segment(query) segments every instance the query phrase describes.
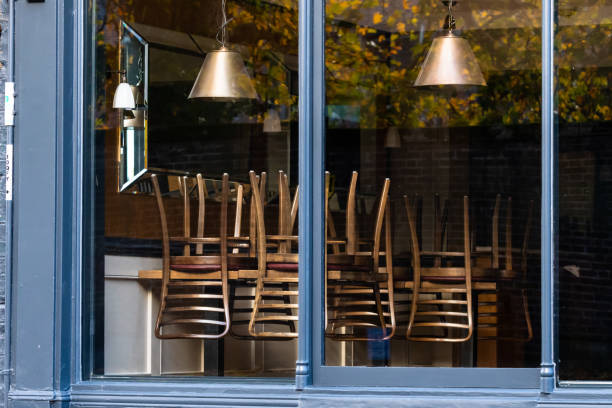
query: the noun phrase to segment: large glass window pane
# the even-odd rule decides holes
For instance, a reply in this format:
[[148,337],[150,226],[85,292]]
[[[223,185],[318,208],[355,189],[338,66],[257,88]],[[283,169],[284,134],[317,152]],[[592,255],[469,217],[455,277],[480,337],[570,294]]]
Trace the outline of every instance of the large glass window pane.
[[297,84],[298,73],[297,0],[254,1],[91,0],[89,4],[90,62],[87,85],[91,93],[89,132],[85,136],[85,183],[84,346],[85,375],[128,376],[164,376],[168,375],[294,377],[297,346],[297,193],[298,189]]
[[612,380],[612,371],[606,362],[612,358],[610,346],[612,342],[612,265],[609,255],[612,244],[611,223],[612,177],[612,92],[610,86],[612,79],[612,4],[608,1],[559,1],[556,6],[558,23],[555,37],[556,51],[555,57],[557,81],[556,98],[558,117],[558,172],[559,176],[558,189],[559,208],[558,219],[558,317],[559,375],[562,380]]
[[344,366],[533,367],[539,366],[540,288],[540,166],[541,12],[540,1],[455,2],[451,5],[435,0],[327,0],[325,34],[326,114],[326,181],[327,237],[325,283],[325,365]]

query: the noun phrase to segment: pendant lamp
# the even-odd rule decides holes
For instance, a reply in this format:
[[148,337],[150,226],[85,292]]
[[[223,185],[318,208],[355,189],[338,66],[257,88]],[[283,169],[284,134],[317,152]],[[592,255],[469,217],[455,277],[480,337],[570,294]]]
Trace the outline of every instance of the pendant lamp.
[[253,86],[252,81],[247,71],[242,58],[239,52],[228,49],[225,45],[226,39],[226,26],[229,22],[226,17],[225,4],[225,0],[221,0],[222,16],[222,24],[220,29],[221,39],[217,36],[217,40],[221,45],[219,49],[212,51],[207,54],[188,98],[212,98],[220,100],[249,99],[257,99],[258,96]]
[[400,148],[401,146],[401,139],[398,128],[394,126],[388,128],[385,136],[384,143],[384,147],[387,148]]
[[118,109],[135,109],[136,103],[133,92],[131,86],[127,82],[126,75],[124,71],[121,72],[121,81],[117,87],[114,94],[113,103],[113,108]]
[[269,109],[264,115],[263,130],[264,133],[278,133],[282,131],[281,126],[280,116],[277,110],[273,109]]
[[452,14],[452,6],[457,2],[453,0],[448,0],[443,3],[448,6],[448,14],[444,28],[448,30],[445,34],[434,39],[415,82],[413,86],[438,86],[442,85],[461,86],[471,85],[486,86],[486,82],[476,58],[467,40],[455,34],[455,19]]

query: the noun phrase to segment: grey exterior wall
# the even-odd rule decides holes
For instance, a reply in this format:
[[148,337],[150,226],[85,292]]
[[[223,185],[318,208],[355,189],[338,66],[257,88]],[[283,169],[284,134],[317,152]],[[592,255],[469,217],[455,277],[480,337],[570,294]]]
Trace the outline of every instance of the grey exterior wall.
[[[5,335],[5,283],[6,261],[6,212],[5,189],[5,153],[7,138],[7,128],[4,126],[0,126],[0,367],[3,366],[5,357],[4,353]],[[8,2],[3,0],[0,4],[0,88],[3,96],[4,84],[7,78],[8,50]],[[3,381],[0,381],[0,405],[3,405],[4,397]],[[4,112],[4,98],[0,98],[0,112]]]

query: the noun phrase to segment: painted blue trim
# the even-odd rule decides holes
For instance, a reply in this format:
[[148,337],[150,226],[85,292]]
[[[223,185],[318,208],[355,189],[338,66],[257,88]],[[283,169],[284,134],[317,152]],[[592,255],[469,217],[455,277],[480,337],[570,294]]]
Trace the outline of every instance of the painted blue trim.
[[342,367],[326,366],[324,360],[325,341],[324,336],[324,255],[324,206],[323,195],[324,183],[323,179],[325,158],[325,18],[325,0],[311,0],[314,4],[313,61],[313,122],[314,126],[313,157],[314,181],[313,192],[313,223],[316,227],[313,231],[313,245],[315,258],[320,262],[313,262],[313,279],[312,309],[314,324],[312,335],[313,339],[313,385],[318,386],[353,386],[357,387],[370,386],[413,387],[496,387],[502,389],[527,388],[537,389],[539,385],[539,376],[540,372],[538,368],[457,368],[435,367]]
[[312,344],[311,340],[312,326],[311,310],[312,296],[313,238],[313,204],[313,151],[312,147],[313,137],[313,123],[312,72],[313,68],[312,53],[313,42],[312,37],[313,17],[312,0],[299,0],[299,106],[299,183],[300,187],[299,208],[299,254],[299,317],[298,358],[296,362],[296,388],[300,390],[312,383]]
[[58,188],[63,185],[58,160],[58,140],[64,136],[65,124],[62,117],[63,103],[67,102],[58,87],[62,82],[64,53],[72,50],[65,50],[58,24],[58,3],[51,0],[41,3],[15,2],[16,91],[19,96],[16,100],[17,114],[15,124],[15,166],[13,280],[14,299],[13,308],[12,355],[14,374],[9,394],[37,390],[54,391],[57,385],[57,368],[62,365],[56,353],[59,343],[57,325],[62,316],[58,312],[58,301],[62,296],[62,291],[57,292],[58,260],[57,232],[60,198],[57,194]]
[[362,387],[375,386],[421,388],[433,388],[441,391],[455,388],[504,389],[538,389],[540,370],[536,368],[463,368],[441,367],[351,367],[321,366],[318,372],[316,384],[323,386],[338,386],[345,387],[349,386]]
[[[8,391],[11,387],[12,369],[12,364],[11,360],[12,350],[11,344],[12,338],[12,316],[13,290],[12,286],[13,266],[13,200],[5,201],[6,211],[6,219],[5,232],[6,236],[5,261],[5,278],[4,287],[5,291],[4,336],[4,345],[3,349],[4,356],[2,364],[3,374],[3,406],[8,407]],[[7,67],[7,82],[15,82],[15,0],[8,0],[8,22]],[[8,126],[6,145],[14,145],[14,126]],[[9,175],[12,179],[13,174],[6,174],[5,181]],[[9,171],[14,172],[14,164]]]
[[554,344],[555,328],[554,314],[555,256],[555,220],[557,216],[555,209],[555,180],[557,176],[554,156],[556,152],[554,118],[554,0],[542,0],[542,124],[542,164],[541,233],[541,311],[542,315],[541,334],[542,339],[541,350],[541,391],[546,394],[554,391],[556,379]]
[[[291,382],[285,384],[249,379],[230,381],[169,381],[158,379],[114,381],[106,380],[81,381],[81,284],[83,145],[89,135],[84,132],[85,99],[88,95],[84,87],[85,0],[48,0],[44,3],[17,2],[18,16],[19,81],[27,81],[28,88],[19,87],[18,107],[20,112],[38,111],[40,119],[35,123],[22,116],[17,121],[15,196],[16,200],[15,229],[15,320],[14,347],[15,381],[10,396],[10,406],[38,406],[63,405],[70,400],[74,406],[166,406],[189,405],[230,406],[296,406],[312,398],[318,398],[318,406],[338,406],[340,399],[368,397],[375,403],[390,397],[409,405],[415,397],[452,400],[455,406],[470,406],[481,398],[493,398],[497,406],[522,401],[540,405],[556,404],[612,405],[612,392],[607,388],[581,383],[582,388],[560,386],[554,389],[554,241],[556,208],[553,55],[553,0],[543,0],[542,231],[543,326],[542,369],[400,368],[322,367],[322,297],[323,247],[324,67],[324,0],[300,0],[300,50],[307,49],[310,53],[300,51],[300,162],[307,170],[300,173],[300,184],[311,192],[301,199],[300,229],[304,235],[300,241],[309,255],[300,261],[301,286],[300,306],[301,332],[297,378],[299,394]],[[551,382],[555,393],[533,397],[537,389],[507,389],[520,386],[521,376],[537,381],[541,372],[544,393]],[[449,388],[453,386],[464,387],[480,379],[479,387],[487,384],[487,377],[499,377],[500,388]],[[411,387],[378,388],[385,376],[394,376]],[[314,372],[316,384],[348,383],[346,387],[309,387]],[[36,67],[49,65],[48,61],[56,63],[57,70],[50,73]],[[419,383],[440,384],[440,388],[419,388]],[[65,367],[71,367],[69,379]],[[39,63],[27,65],[35,59]]]
[[194,378],[189,381],[179,381],[160,383],[152,381],[141,382],[135,381],[114,381],[110,380],[98,381],[93,380],[74,385],[71,391],[71,402],[79,406],[104,405],[141,406],[188,406],[192,405],[205,406],[253,406],[294,407],[298,405],[297,401],[299,394],[292,383],[288,382],[284,384],[280,383],[256,384],[250,381],[243,381],[227,382],[223,384],[212,381],[203,382]]
[[88,106],[94,106],[94,83],[86,79],[88,63],[94,65],[93,39],[90,34],[86,32],[88,25],[87,0],[75,0],[74,42],[75,50],[74,66],[75,75],[74,82],[75,94],[75,130],[76,134],[73,140],[73,214],[74,214],[72,227],[73,239],[75,249],[72,254],[71,262],[72,278],[71,287],[74,299],[71,309],[72,314],[71,337],[70,341],[72,353],[70,357],[70,369],[71,385],[80,382],[83,378],[83,366],[82,361],[83,351],[82,330],[83,304],[84,300],[82,293],[83,265],[84,188],[85,142],[88,136],[87,127],[93,113]]
[[315,227],[313,234],[314,259],[312,272],[314,281],[312,297],[313,301],[311,308],[313,316],[313,327],[310,335],[313,340],[313,383],[318,384],[317,376],[320,366],[324,364],[324,324],[323,320],[325,304],[323,295],[324,289],[323,281],[325,266],[325,216],[324,212],[325,202],[324,192],[325,152],[325,36],[325,0],[312,0],[314,17],[313,28],[313,82],[312,86],[313,108],[313,165],[314,173],[313,180],[315,185],[313,190],[313,223]]

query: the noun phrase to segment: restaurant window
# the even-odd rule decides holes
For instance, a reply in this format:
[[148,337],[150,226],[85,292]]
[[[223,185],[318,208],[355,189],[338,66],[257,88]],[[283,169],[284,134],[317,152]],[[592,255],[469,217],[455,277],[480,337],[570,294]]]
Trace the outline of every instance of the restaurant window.
[[558,144],[558,241],[556,269],[558,297],[558,372],[561,381],[612,381],[612,370],[607,362],[612,356],[610,345],[612,341],[612,263],[609,256],[612,240],[610,229],[612,218],[610,210],[612,199],[612,94],[610,86],[612,79],[612,61],[610,51],[612,47],[612,13],[609,2],[571,2],[559,1],[556,5],[558,23],[555,34],[556,103]]
[[496,367],[538,367],[540,363],[540,230],[541,154],[540,104],[541,88],[541,6],[539,1],[473,3],[411,0],[326,0],[325,41],[325,161],[326,267],[322,279],[324,291],[322,361],[328,366]]
[[297,307],[298,125],[297,0],[253,1],[91,0],[88,5],[89,33],[87,84],[91,96],[87,108],[90,119],[85,147],[84,319],[84,376],[211,376],[294,377],[298,328]]

